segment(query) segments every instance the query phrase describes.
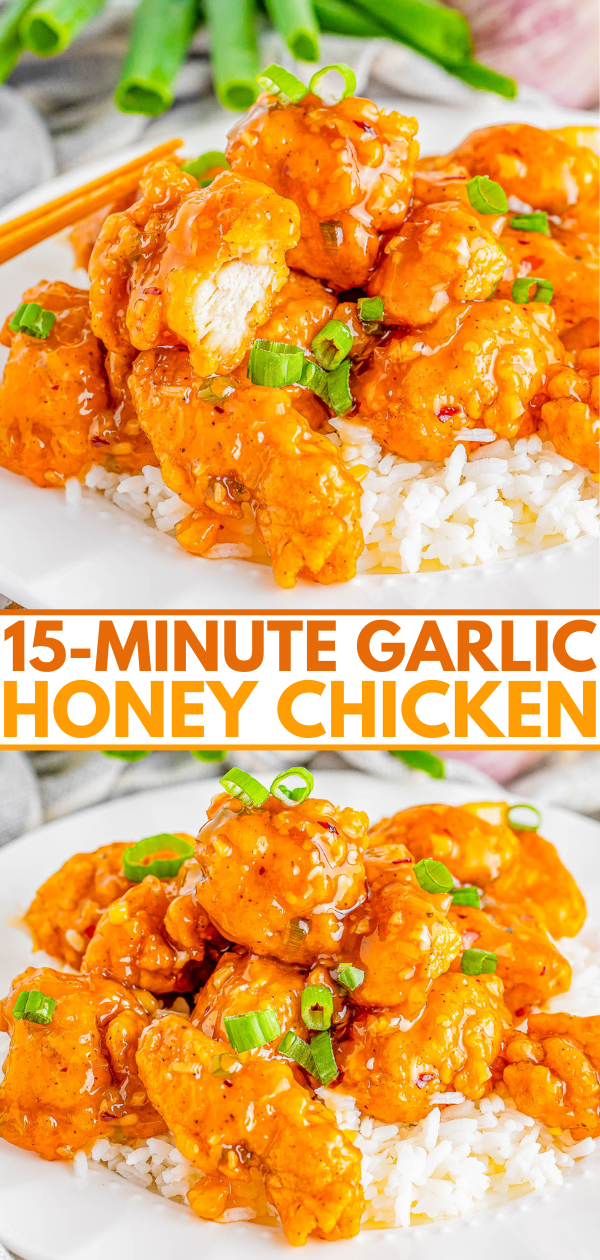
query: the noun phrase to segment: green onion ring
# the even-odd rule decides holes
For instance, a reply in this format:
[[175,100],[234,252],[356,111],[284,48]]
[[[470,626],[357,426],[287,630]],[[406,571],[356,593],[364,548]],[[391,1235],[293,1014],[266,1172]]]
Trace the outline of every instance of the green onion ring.
[[[527,303],[531,301],[550,303],[553,296],[553,286],[550,281],[540,277],[531,276],[520,278],[514,281],[511,292],[512,300],[517,303]],[[530,296],[530,291],[533,285],[534,289],[533,295]]]
[[359,317],[362,322],[382,322],[384,314],[384,302],[382,297],[367,297],[358,299],[357,305],[357,309]]
[[459,888],[453,888],[452,893],[452,905],[462,905],[480,908],[480,901],[479,890],[473,886],[466,886]]
[[542,819],[541,813],[537,808],[527,804],[518,804],[509,808],[507,812],[507,822],[510,827],[515,830],[531,831],[533,832],[537,831],[541,823]]
[[497,963],[498,959],[496,954],[489,951],[473,949],[469,949],[464,951],[461,957],[461,969],[464,974],[469,975],[492,974],[496,971]]
[[313,339],[311,349],[314,356],[320,366],[329,371],[334,370],[344,359],[352,349],[354,338],[347,324],[340,320],[330,319]]
[[15,333],[21,331],[30,336],[40,339],[46,339],[56,321],[56,314],[44,308],[39,303],[21,303],[9,321],[9,328]]
[[310,389],[319,397],[323,400],[327,402],[328,392],[328,382],[327,373],[317,364],[312,360],[308,358],[304,358],[302,370],[299,383],[303,386]]
[[272,1041],[281,1034],[281,1029],[276,1011],[271,1007],[234,1016],[225,1016],[223,1021],[228,1039],[233,1049],[238,1053],[257,1048]]
[[301,80],[277,63],[273,63],[263,69],[256,77],[258,84],[268,93],[275,96],[284,104],[295,104],[302,100],[308,93],[309,89]]
[[322,1030],[330,1028],[333,1011],[333,995],[330,989],[322,985],[312,985],[305,987],[301,995],[301,1014],[306,1027],[312,1030]]
[[289,1031],[284,1036],[277,1049],[277,1053],[297,1063],[312,1075],[316,1077],[316,1070],[310,1045],[297,1036],[293,1031]]
[[424,858],[414,865],[413,871],[419,885],[426,891],[437,894],[446,894],[452,890],[454,886],[452,877],[447,867],[442,863],[430,858]]
[[509,221],[510,227],[517,231],[523,231],[540,233],[546,235],[550,235],[547,213],[544,211],[536,212],[511,216]]
[[[314,786],[314,779],[310,771],[303,767],[292,767],[280,773],[273,781],[270,788],[270,794],[279,800],[286,802],[291,800],[297,803],[303,803],[310,795]],[[303,787],[291,789],[282,786],[285,780],[291,776],[300,777],[304,783]]]
[[445,779],[445,766],[442,759],[424,750],[388,750],[390,755],[400,760],[410,768],[421,771],[436,779]]
[[490,214],[506,213],[508,206],[506,194],[500,185],[486,176],[475,176],[466,185],[468,197],[471,205],[474,209],[486,215]]
[[264,339],[257,339],[252,346],[248,363],[247,376],[253,383],[272,388],[281,388],[300,382],[304,361],[304,352],[302,348],[291,344],[271,341]]
[[12,1014],[16,1020],[24,1019],[29,1022],[41,1024],[50,1024],[57,1004],[56,1000],[36,990],[20,992],[14,1004]]
[[[140,883],[147,875],[153,875],[160,879],[172,878],[178,873],[185,860],[193,856],[193,847],[186,841],[170,833],[161,833],[141,840],[135,845],[125,850],[122,857],[123,870],[127,878],[133,883]],[[164,849],[173,851],[176,856],[172,858],[161,858],[145,863],[140,860]]]
[[247,808],[260,808],[269,797],[269,792],[260,782],[239,768],[234,768],[227,771],[225,775],[220,779],[220,783],[224,790],[241,801]]
[[203,179],[206,172],[216,167],[220,167],[224,170],[230,170],[230,165],[225,155],[222,151],[209,151],[201,155],[182,164],[181,169],[193,177],[204,187],[209,185],[212,181]]
[[318,90],[318,86],[323,78],[331,72],[335,72],[341,76],[343,81],[343,89],[341,95],[337,97],[334,101],[326,103],[337,103],[349,96],[353,96],[357,85],[356,76],[353,70],[345,63],[339,63],[325,66],[318,70],[311,78],[309,84],[308,91],[313,94],[319,96],[324,100],[321,94]]
[[313,1057],[317,1077],[325,1087],[340,1074],[335,1059],[329,1031],[324,1031],[313,1037],[310,1043],[310,1047]]
[[348,963],[343,963],[331,972],[331,976],[339,984],[353,992],[364,980],[366,972]]
[[350,388],[349,379],[351,367],[351,362],[347,358],[333,371],[328,374],[328,400],[332,408],[338,416],[345,414],[354,407],[354,400]]

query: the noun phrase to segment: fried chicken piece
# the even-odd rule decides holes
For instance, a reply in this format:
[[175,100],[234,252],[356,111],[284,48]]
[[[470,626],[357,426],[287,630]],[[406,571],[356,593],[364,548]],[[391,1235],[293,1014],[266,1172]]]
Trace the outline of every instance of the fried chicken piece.
[[[315,336],[333,315],[336,305],[336,297],[318,281],[308,276],[292,271],[283,287],[275,297],[269,318],[256,332],[257,338],[297,345],[309,350]],[[296,411],[305,417],[314,430],[328,429],[329,410],[315,392],[300,385],[291,385],[284,387]],[[247,362],[238,369],[238,374],[246,374]]]
[[565,936],[576,936],[586,919],[586,908],[585,901],[573,877],[561,861],[555,846],[533,831],[515,831],[520,845],[514,861],[509,865],[483,890],[499,903],[520,904],[526,899],[538,907],[547,931],[555,940]]
[[207,824],[199,831],[196,856],[202,874],[195,895],[223,936],[260,955],[269,955],[298,966],[308,966],[321,955],[335,955],[336,945],[342,934],[344,917],[367,896],[362,852],[367,826],[366,815],[348,808],[340,810],[327,801],[310,798],[293,806],[270,797],[261,809],[244,810],[236,799],[224,794],[213,799]]
[[75,267],[88,270],[91,255],[98,236],[105,222],[109,215],[128,209],[138,195],[138,188],[103,206],[75,224],[69,234],[69,239],[74,255]]
[[257,1166],[262,1173],[268,1200],[277,1208],[286,1237],[293,1245],[303,1245],[312,1233],[332,1241],[357,1235],[364,1204],[360,1176],[361,1154],[336,1124],[331,1112],[297,1083],[288,1064],[259,1050],[245,1053],[237,1060],[228,1055],[227,1078],[215,1075],[212,1065],[220,1061],[221,1043],[212,1040],[179,1016],[171,1014],[156,1021],[141,1040],[137,1055],[138,1068],[149,1095],[164,1116],[179,1149],[206,1177],[188,1192],[189,1204],[200,1217],[218,1220],[226,1206],[231,1183],[249,1179],[251,1169]]
[[271,96],[263,95],[251,112],[231,131],[227,154],[234,172],[261,180],[296,203],[300,212],[302,238],[288,257],[289,265],[343,290],[364,284],[377,259],[380,233],[397,230],[405,216],[411,196],[413,172],[418,153],[416,119],[378,109],[371,101],[350,97],[328,106],[311,94],[297,104],[283,106]]
[[484,227],[473,213],[467,213],[459,202],[448,201],[423,206],[410,212],[399,233],[388,240],[380,263],[368,282],[369,295],[382,297],[384,301],[384,321],[389,324],[426,325],[434,322],[451,300],[467,301],[487,299],[493,292],[506,267],[506,259],[494,236]]
[[[105,422],[102,426],[94,422],[90,429],[90,440],[94,450],[96,462],[102,462],[108,471],[136,473],[148,465],[158,467],[159,461],[148,438],[141,428],[129,387],[129,378],[137,352],[132,348],[127,352],[107,352],[105,359],[105,368],[108,379],[109,393],[113,410],[112,422]],[[102,458],[102,449],[106,447],[106,456]]]
[[423,1008],[433,981],[448,968],[461,949],[461,937],[446,916],[451,904],[451,896],[431,894],[420,886],[414,874],[412,857],[403,845],[392,841],[369,849],[365,855],[365,867],[369,888],[368,900],[349,915],[344,924],[344,932],[338,951],[340,959],[351,962],[365,972],[365,978],[352,993],[352,1000],[361,1006],[394,1007],[403,1018],[414,1019]]
[[[454,877],[462,883],[481,886],[493,880],[513,863],[519,851],[519,841],[516,833],[503,820],[502,811],[495,817],[497,806],[473,803],[459,808],[440,804],[418,806],[400,811],[390,818],[383,819],[370,829],[371,847],[392,843],[406,846],[415,862],[425,858],[433,858],[444,863]],[[492,810],[489,822],[484,815],[488,810]]]
[[556,328],[559,336],[586,318],[597,316],[599,299],[597,246],[591,249],[585,239],[572,233],[563,233],[561,239],[538,232],[515,230],[508,227],[502,233],[500,241],[506,255],[505,260],[506,267],[498,285],[496,297],[510,299],[515,279],[531,276],[546,278],[553,286],[551,305],[556,315]]
[[411,334],[398,330],[376,347],[367,365],[356,374],[351,387],[359,411],[351,418],[370,427],[377,441],[409,460],[443,460],[453,453],[456,433],[475,427],[486,427],[502,438],[514,438],[528,418],[528,403],[540,391],[549,366],[564,359],[564,350],[554,331],[555,318],[551,308],[541,303],[517,304],[493,299],[484,303],[450,303],[441,312],[435,324]]
[[203,400],[203,385],[195,378],[185,351],[167,349],[140,355],[134,365],[131,386],[140,421],[160,459],[164,482],[195,510],[177,527],[178,542],[194,554],[203,554],[216,542],[222,518],[242,518],[242,505],[249,501],[254,509],[258,531],[269,553],[276,581],[283,587],[293,587],[298,574],[308,575],[322,583],[349,580],[355,573],[357,557],[364,547],[359,521],[360,486],[346,470],[331,441],[313,432],[292,405],[285,391],[258,386],[240,387],[230,384],[219,402]]
[[115,842],[92,851],[73,855],[40,886],[24,917],[33,939],[33,950],[43,950],[52,957],[78,970],[90,939],[104,910],[119,898],[132,886],[124,873],[122,855],[129,846],[129,842]]
[[527,1034],[515,1031],[502,1054],[507,1062],[503,1075],[504,1082],[519,1110],[545,1124],[552,1130],[569,1130],[575,1140],[600,1136],[600,1016],[579,1017],[561,1013],[539,1013],[529,1017]]
[[218,936],[195,897],[195,883],[198,877],[197,865],[192,861],[183,865],[176,879],[168,881],[149,875],[134,885],[102,915],[82,961],[82,972],[112,976],[121,983],[146,989],[155,994],[187,991],[192,988],[208,944],[218,941]]
[[[0,1137],[23,1149],[32,1150],[46,1160],[69,1159],[99,1136],[107,1135],[122,1143],[139,1137],[144,1140],[165,1130],[165,1123],[154,1109],[139,1078],[134,1058],[139,1036],[150,1021],[147,1008],[157,1009],[149,994],[136,995],[113,980],[60,973],[49,968],[29,968],[14,981],[8,997],[0,1005],[0,1030],[10,1033],[11,1044],[0,1089]],[[20,992],[35,990],[56,1001],[50,1024],[41,1024],[13,1018],[13,1007]]]
[[[306,972],[274,958],[262,957],[237,948],[224,954],[197,997],[191,1021],[206,1037],[229,1044],[223,1018],[271,1007],[276,1011],[282,1034],[293,1031],[300,1037],[306,1039],[306,1028],[302,1019],[300,1001],[306,982]],[[269,1044],[274,1050],[278,1047],[280,1037]]]
[[[513,906],[502,905],[489,897],[484,897],[481,908],[465,905],[452,905],[447,912],[449,921],[460,934],[462,941],[462,950],[475,948],[496,954],[498,960],[495,974],[503,981],[505,1002],[512,1014],[520,1021],[533,1006],[542,1006],[545,1002],[569,989],[572,976],[570,964],[559,952],[546,931],[539,912],[533,904],[525,901]],[[451,970],[460,971],[460,956],[453,961]]]
[[264,185],[224,171],[205,189],[168,159],[148,166],[141,179],[141,197],[130,209],[108,217],[101,231],[90,260],[90,296],[94,330],[110,351],[127,353],[131,345],[140,350],[182,343],[189,348],[195,370],[202,376],[233,369],[249,350],[256,329],[268,318],[273,298],[287,278],[286,252],[299,240],[299,217],[295,206]]
[[447,1091],[459,1091],[471,1100],[478,1100],[491,1091],[493,1083],[492,1068],[512,1023],[510,1014],[504,1002],[502,981],[494,976],[469,976],[446,973],[433,982],[423,1014],[410,1025],[396,1009],[360,1013],[352,1025],[349,1038],[343,1042],[337,1056],[341,1074],[340,1088],[355,1097],[359,1106],[378,1119],[394,1123],[414,1124],[428,1114],[432,1105],[430,1097]]
[[577,369],[564,365],[550,374],[545,386],[545,391],[549,398],[541,406],[541,418],[549,437],[559,454],[596,473],[600,472],[599,453],[600,425],[598,387],[599,378],[598,347],[580,351]]

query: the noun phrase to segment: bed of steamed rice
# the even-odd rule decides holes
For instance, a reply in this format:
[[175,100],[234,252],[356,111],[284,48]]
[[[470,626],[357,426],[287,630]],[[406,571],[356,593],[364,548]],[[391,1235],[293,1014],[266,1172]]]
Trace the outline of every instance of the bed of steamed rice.
[[[597,536],[600,531],[599,487],[589,472],[559,455],[551,444],[534,435],[511,444],[503,439],[480,447],[468,456],[461,442],[444,463],[412,462],[383,452],[367,428],[340,419],[332,421],[336,431],[332,438],[346,463],[362,481],[361,522],[366,546],[358,562],[358,570],[414,573],[422,569],[457,568],[528,553],[585,535]],[[118,475],[95,465],[84,480],[87,488],[101,492],[118,506],[171,535],[190,508],[164,484],[159,470],[148,465],[138,475]],[[206,554],[212,558],[248,558],[253,552],[243,541],[216,545]],[[66,490],[75,500],[80,491],[78,482],[69,482]]]
[[[553,1135],[546,1127],[521,1113],[495,1092],[477,1103],[465,1101],[461,1094],[443,1094],[444,1107],[434,1106],[427,1118],[414,1126],[386,1125],[359,1112],[352,1096],[321,1088],[316,1092],[336,1115],[340,1127],[353,1132],[362,1156],[362,1177],[366,1201],[363,1227],[406,1227],[427,1221],[436,1222],[483,1210],[545,1186],[560,1185],[574,1164],[600,1148],[600,1139],[573,1142],[569,1134]],[[200,1175],[176,1148],[170,1137],[160,1137],[135,1146],[117,1145],[104,1138],[96,1141],[88,1158],[82,1151],[74,1159],[75,1174],[85,1177],[90,1170],[105,1166],[126,1179],[180,1202]],[[545,1008],[583,1016],[600,1013],[600,937],[588,933],[575,940],[561,941],[560,948],[574,970],[570,992],[552,1000]],[[251,1207],[233,1207],[224,1214],[224,1221],[252,1220],[254,1213]]]

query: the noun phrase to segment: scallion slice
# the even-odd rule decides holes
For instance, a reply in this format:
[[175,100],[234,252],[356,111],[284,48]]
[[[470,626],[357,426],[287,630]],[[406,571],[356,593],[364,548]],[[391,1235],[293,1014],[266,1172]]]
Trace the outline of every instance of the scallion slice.
[[302,100],[308,93],[309,89],[301,80],[277,63],[273,63],[266,67],[255,77],[262,89],[275,96],[284,104],[295,104]]
[[510,218],[510,227],[518,231],[536,232],[546,235],[550,234],[549,229],[547,213],[543,211],[539,211],[530,213],[515,215]]
[[263,339],[259,339],[254,342],[250,352],[247,375],[253,383],[273,388],[279,388],[300,382],[304,361],[304,352],[302,348],[285,343],[274,342]]
[[181,169],[191,175],[204,187],[209,185],[213,179],[205,179],[204,177],[208,171],[218,168],[225,170],[230,170],[230,165],[225,155],[222,151],[209,151],[182,164]]
[[339,320],[331,319],[325,325],[314,337],[311,348],[315,358],[321,367],[329,371],[334,370],[345,358],[353,347],[353,336],[347,324]]
[[333,1011],[333,993],[325,986],[321,985],[305,986],[301,996],[301,1014],[306,1027],[312,1030],[321,1030],[330,1028]]
[[216,1055],[210,1060],[209,1067],[211,1074],[222,1080],[229,1079],[235,1069],[235,1065],[241,1062],[232,1054],[227,1052],[222,1054]]
[[310,1043],[310,1047],[314,1062],[317,1077],[325,1087],[339,1075],[331,1041],[331,1037],[329,1031],[323,1031],[313,1038]]
[[371,322],[382,322],[384,313],[384,300],[380,297],[367,297],[358,299],[357,306],[358,314],[361,321],[366,323]]
[[486,176],[475,176],[466,185],[468,197],[472,207],[481,213],[488,215],[507,212],[508,204],[506,194],[500,185]]
[[304,358],[300,380],[300,384],[316,393],[322,399],[326,402],[328,395],[328,377],[326,372],[317,364],[310,359]]
[[453,905],[457,905],[470,906],[480,908],[480,903],[479,890],[473,886],[466,886],[461,888],[454,888],[452,891],[452,901]]
[[316,1075],[316,1070],[310,1045],[297,1036],[293,1031],[289,1031],[283,1038],[279,1045],[277,1052],[299,1064],[303,1068],[314,1076]]
[[264,1044],[268,1043],[281,1034],[281,1030],[276,1011],[272,1007],[235,1016],[228,1016],[224,1017],[225,1030],[229,1041],[233,1049],[239,1053],[259,1047]]
[[496,970],[498,958],[496,954],[489,951],[473,949],[469,949],[464,951],[461,957],[461,970],[465,975],[493,974]]
[[[335,104],[349,96],[354,96],[357,84],[355,72],[345,63],[335,63],[321,68],[312,76],[309,85],[309,92],[320,97],[328,104]],[[339,74],[343,81],[343,87],[340,95],[334,95],[332,100],[329,93],[325,98],[318,89],[322,80],[331,73]]]
[[333,250],[342,245],[344,237],[342,222],[338,220],[320,221],[320,229],[324,247],[327,250]]
[[[124,873],[131,882],[139,884],[147,875],[153,875],[160,879],[172,878],[177,874],[184,861],[193,856],[193,847],[179,837],[169,833],[161,833],[144,839],[124,851],[122,859]],[[148,861],[152,854],[166,850],[173,853],[173,857],[163,857]]]
[[106,757],[132,762],[135,762],[146,758],[150,753],[146,751],[109,750],[102,750],[102,754]]
[[388,750],[390,755],[400,760],[410,768],[421,771],[436,779],[443,779],[445,775],[445,766],[443,760],[428,751],[423,750]]
[[364,971],[348,963],[343,963],[331,973],[332,977],[339,984],[351,991],[353,991],[364,981],[365,975]]
[[213,763],[222,761],[227,755],[225,750],[189,750],[192,757],[202,762]]
[[9,322],[9,328],[14,332],[22,331],[28,335],[40,339],[46,339],[56,321],[56,315],[52,312],[47,310],[37,303],[22,303],[17,309]]
[[[301,803],[308,798],[314,786],[314,779],[310,771],[303,767],[292,767],[279,774],[274,780],[270,788],[270,794],[280,800],[286,802],[291,800],[296,803]],[[298,777],[303,780],[303,786],[291,789],[284,786],[284,781],[291,776]]]
[[442,863],[430,858],[424,858],[414,865],[413,870],[419,885],[425,890],[432,893],[441,894],[450,892],[454,886],[452,877],[447,867]]
[[13,1017],[18,1020],[23,1019],[29,1022],[44,1024],[50,1024],[56,1005],[56,1000],[36,990],[20,992],[13,1006]]
[[310,932],[311,921],[297,917],[289,921],[288,934],[285,946],[286,953],[292,953],[298,950],[304,942],[305,938]]
[[328,374],[328,400],[336,415],[344,415],[354,407],[354,400],[350,388],[349,379],[351,367],[351,362],[347,358],[334,370]]
[[511,295],[514,302],[519,303],[527,303],[531,301],[550,303],[553,296],[553,284],[544,278],[532,276],[516,279],[512,286]]
[[513,830],[533,831],[537,831],[541,823],[542,819],[540,811],[536,808],[527,804],[517,804],[509,808],[507,814],[507,823]]
[[220,779],[220,783],[224,790],[241,801],[247,808],[260,808],[269,797],[269,792],[263,785],[249,774],[238,768],[232,768]]

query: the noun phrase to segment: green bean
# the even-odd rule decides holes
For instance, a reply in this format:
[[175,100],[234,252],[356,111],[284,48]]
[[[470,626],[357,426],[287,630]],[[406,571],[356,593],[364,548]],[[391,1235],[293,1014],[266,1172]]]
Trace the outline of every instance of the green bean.
[[40,56],[50,56],[62,52],[73,40],[81,30],[104,6],[107,0],[38,0],[25,17],[21,27],[21,31],[24,47]]
[[174,103],[174,83],[179,69],[186,57],[186,53],[198,21],[198,0],[141,0],[135,14],[128,48],[115,94],[116,105],[123,111],[153,116],[162,113]]
[[255,29],[255,9],[254,0],[208,0],[203,0],[210,34],[210,49],[215,90],[220,102],[229,109],[244,110],[250,107],[256,98],[259,90],[255,78],[259,70],[259,59]]
[[12,0],[2,11],[0,17],[0,83],[5,82],[16,64],[23,49],[23,44],[20,32],[21,21],[34,2],[34,0]]
[[267,11],[273,25],[280,33],[293,56],[299,60],[310,62],[318,61],[319,55],[319,35],[314,13],[312,0],[266,0]]
[[438,4],[435,0],[352,0],[359,8],[373,18],[393,36],[427,55],[431,55],[448,65],[462,63],[471,57],[473,45],[468,22],[461,13]]

